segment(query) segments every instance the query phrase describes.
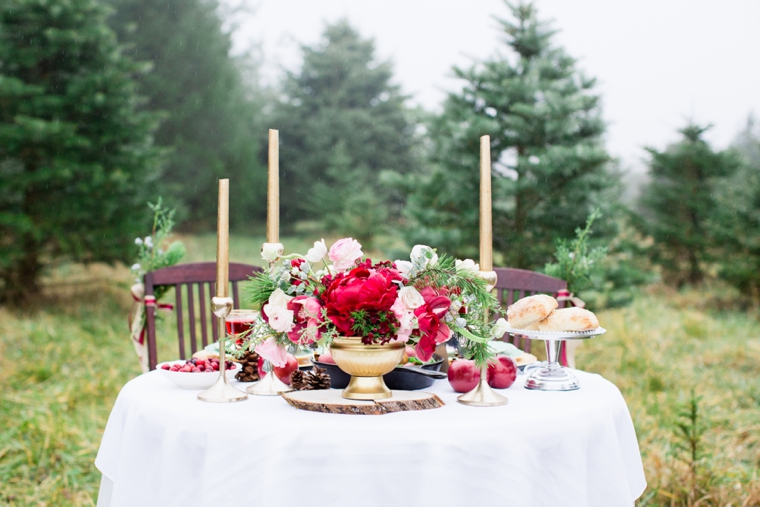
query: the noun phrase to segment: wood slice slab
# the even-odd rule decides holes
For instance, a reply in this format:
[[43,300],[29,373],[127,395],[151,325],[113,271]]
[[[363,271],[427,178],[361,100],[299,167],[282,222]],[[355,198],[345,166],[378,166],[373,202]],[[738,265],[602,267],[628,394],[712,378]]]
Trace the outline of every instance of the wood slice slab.
[[307,391],[295,391],[283,393],[282,397],[292,406],[298,409],[325,413],[359,415],[379,415],[396,412],[433,409],[441,407],[445,405],[441,399],[432,393],[420,391],[393,391],[393,396],[389,399],[370,401],[344,399],[341,395],[342,390],[334,389]]

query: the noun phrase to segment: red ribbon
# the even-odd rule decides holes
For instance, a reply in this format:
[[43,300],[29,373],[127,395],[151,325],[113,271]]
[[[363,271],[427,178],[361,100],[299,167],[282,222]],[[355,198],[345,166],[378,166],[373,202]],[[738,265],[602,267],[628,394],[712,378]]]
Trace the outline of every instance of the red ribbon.
[[[169,303],[162,303],[156,304],[156,300],[155,296],[149,295],[145,295],[142,301],[146,307],[156,307],[161,310],[170,311],[174,310],[174,305]],[[140,333],[139,342],[141,345],[144,344],[146,329],[144,326]],[[133,294],[132,293],[133,300],[138,303],[141,303],[140,299]],[[130,328],[131,330],[131,323]]]

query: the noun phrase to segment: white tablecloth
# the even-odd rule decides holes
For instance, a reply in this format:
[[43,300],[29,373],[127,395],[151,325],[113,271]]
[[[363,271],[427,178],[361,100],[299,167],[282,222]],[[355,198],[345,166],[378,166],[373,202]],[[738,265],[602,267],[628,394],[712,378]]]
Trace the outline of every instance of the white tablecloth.
[[440,409],[373,416],[339,415],[298,411],[279,397],[251,397],[245,402],[212,405],[196,400],[197,391],[181,390],[153,371],[126,383],[119,395],[109,419],[95,464],[104,476],[99,505],[132,506],[258,505],[263,506],[429,506],[498,505],[531,506],[631,506],[646,486],[637,440],[628,409],[617,387],[600,376],[577,371],[581,390],[557,393],[524,390],[522,374],[511,388],[500,391],[510,399],[507,406],[480,408],[458,405],[456,395],[444,379],[428,390],[436,393],[447,405]]

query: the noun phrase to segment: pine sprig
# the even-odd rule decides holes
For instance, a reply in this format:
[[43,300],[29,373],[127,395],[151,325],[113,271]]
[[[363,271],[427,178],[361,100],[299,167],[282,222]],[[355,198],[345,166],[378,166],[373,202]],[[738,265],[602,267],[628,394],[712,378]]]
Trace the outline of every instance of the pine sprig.
[[276,282],[272,279],[267,271],[263,271],[249,277],[249,282],[246,286],[246,291],[248,295],[248,302],[260,308],[267,303],[271,295],[277,288]]
[[426,285],[431,284],[439,287],[444,286],[461,288],[464,293],[472,294],[479,305],[483,308],[489,309],[498,307],[498,301],[493,294],[487,291],[487,285],[486,281],[479,277],[466,276],[456,272],[456,259],[443,253],[437,263],[428,266],[417,274],[411,281],[414,285],[418,282],[422,282]]

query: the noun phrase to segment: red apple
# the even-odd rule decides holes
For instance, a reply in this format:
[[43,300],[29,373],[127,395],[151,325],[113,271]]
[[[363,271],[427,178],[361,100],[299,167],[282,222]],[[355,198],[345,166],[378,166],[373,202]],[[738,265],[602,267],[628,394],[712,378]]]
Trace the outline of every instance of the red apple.
[[[281,381],[289,385],[290,383],[290,376],[292,372],[298,369],[298,362],[294,355],[287,353],[287,364],[283,367],[274,367],[274,372]],[[267,374],[263,370],[263,358],[259,357],[258,362],[258,373],[260,378],[262,378]]]
[[498,389],[502,389],[510,387],[516,379],[517,375],[517,367],[515,362],[511,357],[505,356],[497,356],[496,361],[489,362],[487,374],[487,380],[490,387]]
[[480,378],[480,372],[473,360],[457,359],[450,364],[448,371],[448,380],[454,391],[461,393],[469,392],[477,386]]
[[332,359],[331,350],[330,352],[329,350],[324,353],[319,355],[319,357],[318,361],[322,362],[327,363],[335,364],[335,362],[333,358]]

